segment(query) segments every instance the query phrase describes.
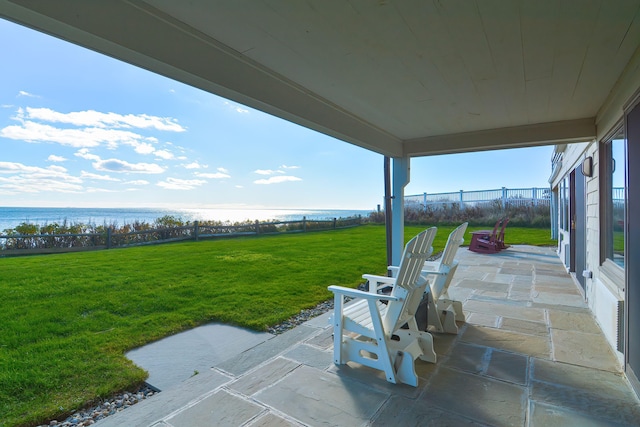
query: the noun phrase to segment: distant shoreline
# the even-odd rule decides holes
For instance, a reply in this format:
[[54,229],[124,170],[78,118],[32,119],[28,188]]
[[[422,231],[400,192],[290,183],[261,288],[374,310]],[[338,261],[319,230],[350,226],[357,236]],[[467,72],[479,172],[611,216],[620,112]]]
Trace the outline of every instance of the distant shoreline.
[[245,209],[213,208],[191,209],[141,208],[71,208],[27,207],[0,207],[0,232],[6,229],[10,229],[24,223],[42,226],[49,224],[66,222],[76,224],[96,225],[111,224],[123,225],[135,222],[143,222],[152,223],[157,219],[167,216],[173,216],[186,222],[201,221],[239,222],[254,221],[284,221],[299,220],[305,217],[309,219],[328,219],[361,215],[366,217],[374,210],[324,209]]

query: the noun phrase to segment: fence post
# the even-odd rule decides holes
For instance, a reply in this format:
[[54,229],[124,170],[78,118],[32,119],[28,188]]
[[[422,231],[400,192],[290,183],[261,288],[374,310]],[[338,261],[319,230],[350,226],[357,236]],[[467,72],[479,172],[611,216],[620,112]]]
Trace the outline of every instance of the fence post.
[[423,195],[423,202],[425,213],[427,210],[427,192],[424,192]]
[[112,237],[112,229],[113,228],[109,227],[107,229],[107,241],[106,243],[107,249],[111,249],[111,247],[112,241],[111,243]]
[[337,220],[334,216],[333,221],[333,227],[334,231],[336,228],[336,224]]
[[306,222],[306,216],[304,216],[303,219],[303,232],[306,232],[307,225]]
[[505,209],[506,209],[507,203],[507,189],[504,187],[502,187],[502,208]]
[[460,192],[459,205],[461,210],[464,209],[463,195],[464,191],[462,190],[460,190]]
[[255,222],[255,226],[256,234],[260,234],[260,229],[259,220],[256,220]]
[[535,186],[533,189],[532,187],[532,191],[533,205],[536,206],[537,206],[538,202],[537,193],[537,189]]
[[199,239],[199,221],[195,220],[197,221],[194,221],[194,240],[198,241]]

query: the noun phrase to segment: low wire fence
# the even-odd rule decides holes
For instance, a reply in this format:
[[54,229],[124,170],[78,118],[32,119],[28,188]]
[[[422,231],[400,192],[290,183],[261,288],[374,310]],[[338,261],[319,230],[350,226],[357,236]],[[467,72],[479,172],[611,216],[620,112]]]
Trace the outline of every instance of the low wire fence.
[[540,187],[511,189],[504,187],[496,189],[473,191],[467,191],[461,190],[456,192],[438,193],[425,193],[405,196],[405,206],[415,209],[421,207],[425,210],[457,204],[459,209],[464,209],[470,207],[480,207],[499,204],[504,209],[513,206],[550,206],[551,196],[551,192],[550,188],[538,188]]
[[157,227],[133,230],[128,226],[116,231],[115,227],[95,226],[95,232],[65,233],[41,232],[53,228],[32,226],[28,228],[34,233],[18,234],[12,233],[0,236],[0,256],[7,256],[107,249],[181,241],[243,236],[294,233],[329,230],[358,226],[364,222],[361,216],[344,218],[336,218],[324,220],[309,219],[305,217],[298,221],[249,222],[240,224],[202,223],[197,221],[186,225],[170,227]]

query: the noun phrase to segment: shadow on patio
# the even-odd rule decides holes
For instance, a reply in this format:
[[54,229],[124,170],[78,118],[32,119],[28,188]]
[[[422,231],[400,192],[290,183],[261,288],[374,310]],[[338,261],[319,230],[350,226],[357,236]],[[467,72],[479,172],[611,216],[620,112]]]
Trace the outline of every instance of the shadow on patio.
[[640,405],[622,373],[619,363],[573,281],[560,262],[553,248],[515,246],[498,254],[482,255],[462,249],[458,252],[459,266],[449,291],[451,297],[463,301],[467,322],[457,335],[433,334],[438,361],[435,365],[416,360],[420,382],[417,388],[387,383],[382,372],[351,364],[338,367],[332,364],[332,331],[327,322],[328,313],[286,333],[268,340],[148,400],[98,423],[100,427],[125,425],[184,426],[225,425],[235,426],[396,425],[589,426],[636,425],[640,417]]

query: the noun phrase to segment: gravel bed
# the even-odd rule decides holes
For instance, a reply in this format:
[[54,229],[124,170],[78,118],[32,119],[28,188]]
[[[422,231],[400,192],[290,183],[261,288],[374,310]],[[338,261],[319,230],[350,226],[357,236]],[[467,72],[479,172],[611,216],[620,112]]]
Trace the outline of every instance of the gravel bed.
[[142,387],[133,392],[127,391],[114,396],[109,399],[106,399],[95,405],[76,412],[62,421],[52,420],[47,424],[43,424],[37,427],[55,426],[70,427],[89,426],[106,417],[122,411],[139,402],[155,395],[158,392],[144,384]]

